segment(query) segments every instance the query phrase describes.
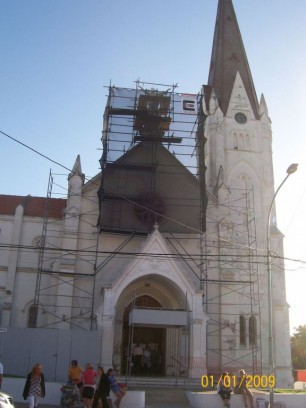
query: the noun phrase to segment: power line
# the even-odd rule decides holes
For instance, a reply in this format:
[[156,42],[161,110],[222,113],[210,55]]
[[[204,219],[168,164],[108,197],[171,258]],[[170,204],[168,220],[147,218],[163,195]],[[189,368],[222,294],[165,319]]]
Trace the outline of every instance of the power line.
[[[167,216],[159,213],[135,201],[128,197],[113,191],[105,187],[105,191],[124,200],[145,210],[150,212],[155,215],[162,218],[175,223],[189,230],[199,234],[204,234],[213,238],[217,240],[225,242],[234,244],[235,246],[247,249],[251,249],[260,251],[265,252],[265,249],[255,248],[226,239],[221,237],[217,237],[212,234],[202,231],[196,228],[192,227],[177,220]],[[48,156],[41,153],[35,149],[0,130],[0,133],[19,144],[30,150],[53,163],[67,170],[71,173],[73,173],[73,171],[64,165],[54,160]],[[85,177],[86,180],[94,183],[98,187],[100,186],[96,182],[89,178]]]

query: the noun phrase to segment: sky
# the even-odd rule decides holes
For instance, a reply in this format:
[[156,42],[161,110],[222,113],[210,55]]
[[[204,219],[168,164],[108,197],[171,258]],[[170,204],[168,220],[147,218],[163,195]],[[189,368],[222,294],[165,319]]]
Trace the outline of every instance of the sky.
[[[77,155],[81,155],[82,169],[88,179],[98,173],[101,154],[101,133],[108,85],[134,88],[136,79],[147,82],[179,85],[178,92],[196,94],[207,81],[217,6],[217,0],[10,0],[0,0],[0,130],[71,169]],[[287,261],[287,297],[290,308],[291,331],[300,324],[306,324],[305,303],[306,273],[306,249],[305,243],[306,217],[303,210],[306,206],[306,139],[305,135],[306,89],[306,1],[300,0],[233,0],[234,5],[258,96],[264,94],[272,121],[275,186],[279,185],[285,176],[287,167],[292,163],[299,163],[298,172],[291,176],[281,190],[276,200],[278,225],[285,236],[285,257],[304,261]],[[50,168],[55,173],[66,173],[63,169],[0,133],[0,194],[46,196]]]

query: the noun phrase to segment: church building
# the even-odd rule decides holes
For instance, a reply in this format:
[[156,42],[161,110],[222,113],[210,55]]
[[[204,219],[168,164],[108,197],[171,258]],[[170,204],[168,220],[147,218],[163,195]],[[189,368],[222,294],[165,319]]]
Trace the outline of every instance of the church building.
[[[110,87],[103,120],[101,172],[91,179],[85,179],[79,155],[68,177],[66,199],[56,198],[56,176],[50,175],[47,198],[0,195],[1,260],[0,266],[1,327],[9,329],[0,338],[0,350],[7,360],[18,353],[22,369],[26,372],[30,354],[41,360],[48,373],[56,379],[65,378],[67,365],[72,358],[114,368],[125,376],[150,376],[199,380],[203,374],[220,375],[224,370],[235,374],[242,368],[251,375],[269,375],[269,335],[267,253],[267,231],[269,210],[274,194],[271,121],[263,94],[258,100],[233,5],[231,0],[219,0],[208,80],[196,93],[179,93],[174,85],[147,84],[137,81],[134,88]],[[293,385],[291,363],[288,306],[286,296],[282,233],[277,228],[275,208],[273,207],[269,235],[272,253],[279,255],[272,258],[272,294],[276,386],[285,388]],[[22,334],[23,346],[17,344]]]

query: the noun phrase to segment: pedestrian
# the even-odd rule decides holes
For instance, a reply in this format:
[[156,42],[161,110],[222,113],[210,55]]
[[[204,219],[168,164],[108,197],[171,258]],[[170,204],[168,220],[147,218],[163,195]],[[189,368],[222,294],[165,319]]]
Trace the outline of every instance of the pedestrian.
[[86,364],[85,370],[83,373],[83,391],[82,395],[83,401],[86,407],[89,408],[91,407],[91,403],[94,396],[95,388],[95,379],[97,375],[97,372],[93,369],[93,365],[91,363],[87,363],[89,364]]
[[145,370],[146,368],[147,373],[149,373],[151,368],[151,350],[149,346],[150,345],[146,345],[146,346],[143,352],[143,363]]
[[82,381],[82,377],[83,369],[78,365],[78,361],[77,360],[73,360],[72,359],[71,364],[68,370],[68,380],[74,383],[79,387],[77,388],[81,388],[83,384]]
[[219,394],[223,401],[225,407],[230,407],[230,400],[232,389],[230,386],[226,385],[225,380],[226,382],[226,377],[229,378],[229,374],[226,372],[224,372],[221,376],[218,385],[217,393]]
[[117,396],[117,398],[113,405],[115,405],[119,408],[121,401],[125,394],[125,392],[122,388],[120,383],[117,383],[114,372],[112,368],[111,368],[107,371],[107,375],[110,386],[111,391]]
[[247,375],[245,371],[246,370],[240,369],[238,373],[237,384],[235,388],[234,392],[238,394],[242,394],[245,407],[249,407],[247,402],[249,399],[250,407],[254,408],[254,401],[252,392],[249,389],[247,385]]
[[110,392],[110,384],[108,380],[108,378],[104,371],[104,367],[99,367],[100,377],[95,394],[92,406],[92,408],[98,408],[99,404],[99,400],[101,400],[103,408],[109,408],[109,405],[107,400],[109,396]]
[[23,392],[23,397],[26,401],[27,398],[29,403],[29,408],[37,408],[39,400],[39,398],[45,398],[45,383],[44,376],[42,372],[42,366],[38,363],[33,366],[31,372],[27,376],[27,377]]
[[97,375],[95,379],[95,391],[92,404],[92,407],[96,407],[97,408],[99,406],[99,402],[100,398],[99,397],[98,388],[102,373],[103,369],[103,367],[99,366],[97,368]]
[[142,368],[143,364],[143,348],[138,342],[133,349],[132,355],[133,353],[133,367],[135,371],[134,372],[135,374],[139,374]]

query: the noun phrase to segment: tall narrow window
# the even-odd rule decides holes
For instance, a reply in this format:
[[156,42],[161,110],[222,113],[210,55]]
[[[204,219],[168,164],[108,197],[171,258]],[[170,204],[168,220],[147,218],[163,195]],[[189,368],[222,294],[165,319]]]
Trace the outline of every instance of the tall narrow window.
[[256,316],[252,315],[249,320],[249,341],[250,345],[256,345],[257,331],[257,323]]
[[32,305],[29,307],[28,314],[28,318],[27,327],[30,328],[36,328],[37,326],[38,308],[36,305]]
[[246,345],[246,319],[245,317],[241,315],[239,320],[240,330],[240,345]]

